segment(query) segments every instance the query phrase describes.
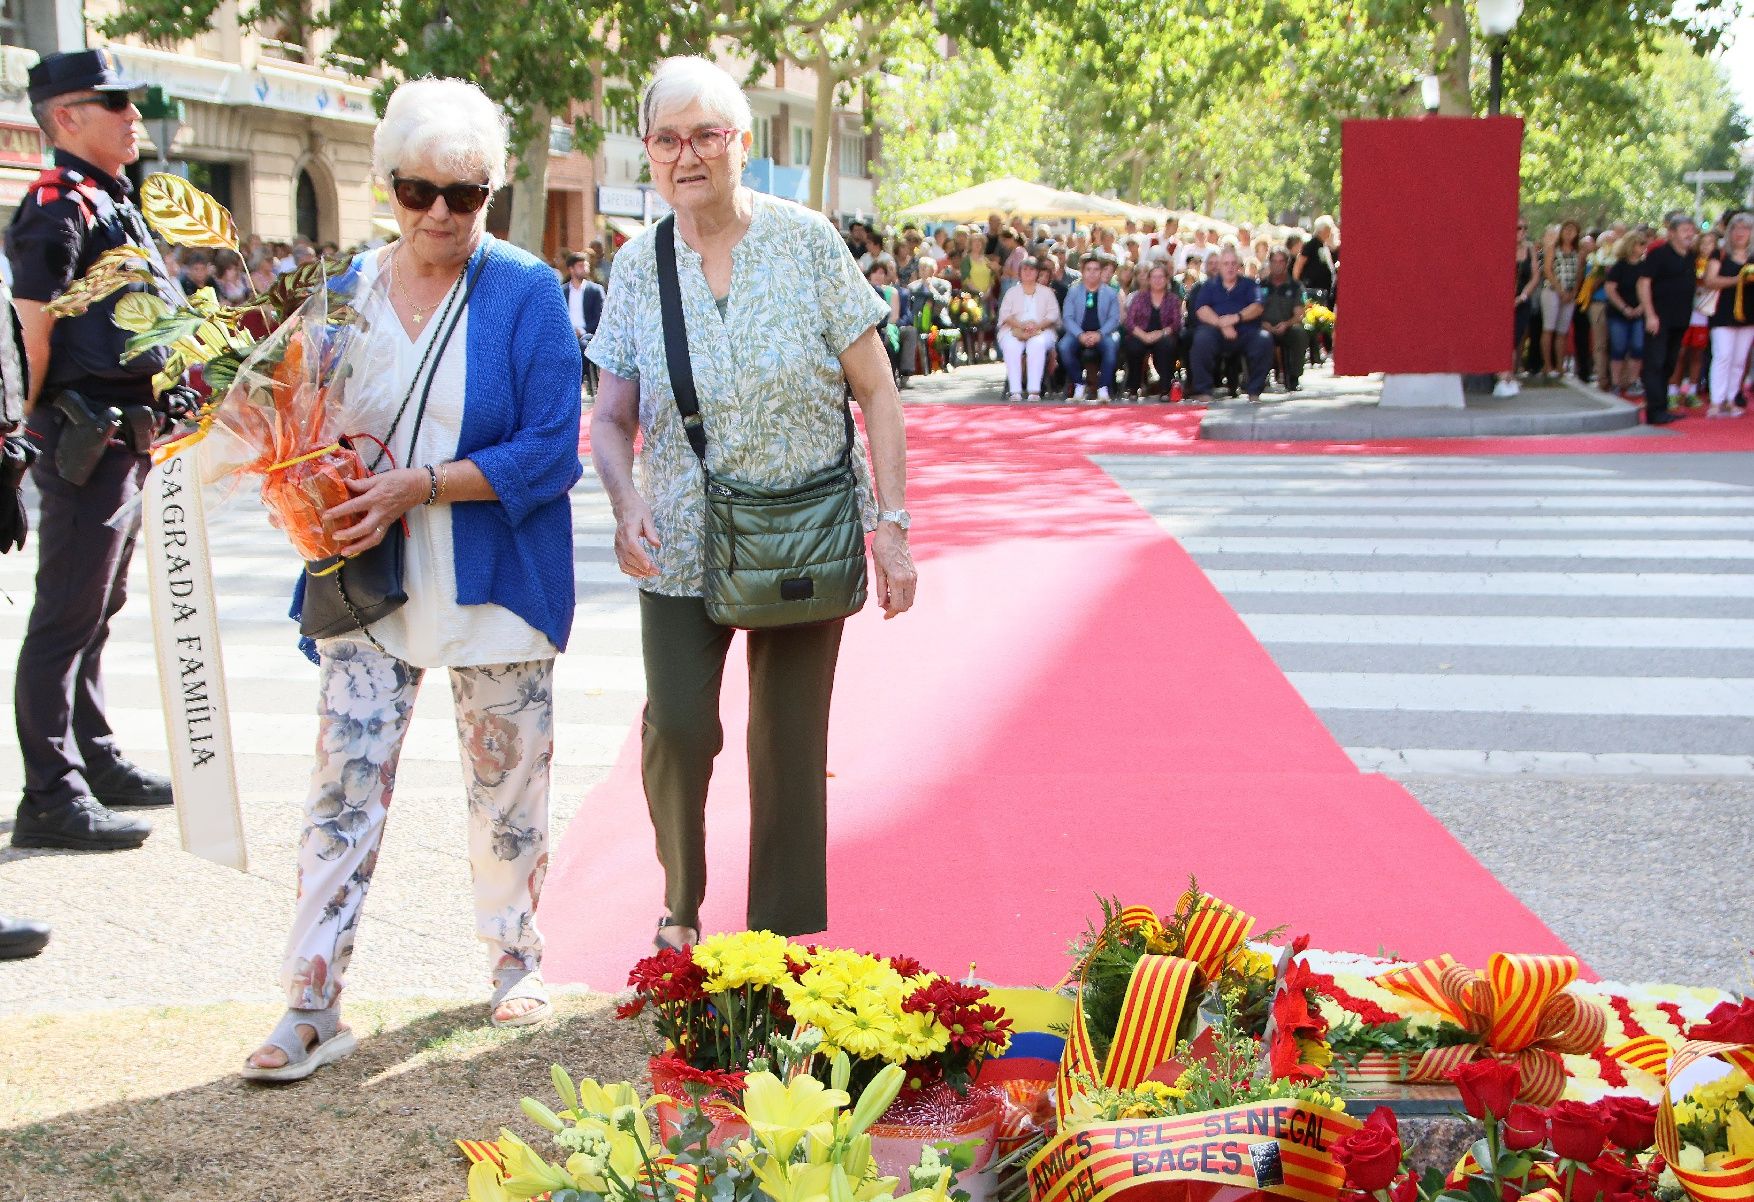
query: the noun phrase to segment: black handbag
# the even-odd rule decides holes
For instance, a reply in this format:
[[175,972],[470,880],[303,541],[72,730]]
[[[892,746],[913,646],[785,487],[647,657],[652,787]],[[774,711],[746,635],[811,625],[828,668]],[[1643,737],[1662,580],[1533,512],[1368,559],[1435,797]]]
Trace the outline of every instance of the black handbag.
[[[405,583],[406,521],[392,523],[376,546],[356,555],[311,562],[305,564],[303,599],[299,617],[301,635],[318,640],[360,632],[380,651],[385,650],[371,634],[368,626],[401,608],[408,600]],[[440,333],[433,338],[417,369],[395,417],[380,444],[381,450],[371,469],[378,471],[417,387],[421,389],[409,446],[416,447],[433,381],[448,344],[486,265],[485,253],[459,299],[454,291],[438,318]],[[340,444],[351,447],[352,443],[344,437]]]

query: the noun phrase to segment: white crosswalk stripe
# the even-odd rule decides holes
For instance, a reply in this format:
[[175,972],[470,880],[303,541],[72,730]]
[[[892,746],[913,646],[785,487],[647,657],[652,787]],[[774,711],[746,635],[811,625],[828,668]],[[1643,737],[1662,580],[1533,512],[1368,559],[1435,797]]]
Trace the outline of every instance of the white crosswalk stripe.
[[1098,460],[1194,558],[1361,767],[1384,772],[1754,776],[1754,476],[1675,454],[1656,469],[1631,457],[1471,458],[1266,456],[1193,458],[1114,456]]
[[[315,740],[315,667],[297,650],[297,629],[286,616],[291,586],[298,570],[295,558],[255,505],[241,498],[209,513],[209,525],[235,746],[245,762],[253,755],[307,755]],[[601,768],[613,763],[642,702],[644,682],[639,650],[637,594],[617,568],[612,553],[614,523],[606,497],[589,473],[574,490],[575,572],[579,595],[571,647],[557,662],[556,764]],[[143,557],[137,556],[130,578],[131,601],[114,622],[104,661],[110,695],[109,716],[124,746],[131,751],[160,752],[165,748],[164,719],[154,703],[158,669],[153,651]],[[458,762],[457,738],[448,686],[432,678],[421,691],[402,761]],[[30,612],[36,559],[34,543],[23,553],[0,558],[0,605],[0,662],[14,665]],[[9,788],[19,780],[20,767],[14,762],[0,767],[0,782]],[[576,707],[590,698],[590,720],[581,720]],[[12,723],[11,705],[0,705],[0,722]]]

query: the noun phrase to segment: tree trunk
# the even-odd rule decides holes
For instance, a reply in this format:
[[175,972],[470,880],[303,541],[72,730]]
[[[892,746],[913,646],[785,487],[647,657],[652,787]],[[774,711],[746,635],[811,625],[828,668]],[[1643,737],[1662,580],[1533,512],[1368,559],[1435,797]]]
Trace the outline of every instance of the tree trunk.
[[1128,197],[1129,202],[1136,205],[1141,203],[1146,164],[1143,154],[1135,154],[1132,160]]
[[1440,82],[1439,114],[1467,116],[1473,113],[1470,85],[1471,63],[1471,36],[1466,5],[1460,0],[1449,0],[1433,6],[1433,17],[1438,26],[1435,37],[1433,69]]
[[810,160],[809,205],[819,211],[825,211],[827,207],[826,180],[829,154],[833,137],[834,114],[835,68],[828,52],[825,48],[817,54],[815,66],[817,79],[813,123],[813,142]]
[[1213,174],[1208,176],[1205,182],[1205,206],[1203,212],[1205,216],[1212,216],[1215,209],[1222,177],[1220,174]]
[[508,236],[510,241],[542,258],[546,224],[547,196],[546,180],[550,149],[551,114],[547,108],[538,108],[535,113],[536,131],[529,143],[519,148],[517,177],[514,183]]

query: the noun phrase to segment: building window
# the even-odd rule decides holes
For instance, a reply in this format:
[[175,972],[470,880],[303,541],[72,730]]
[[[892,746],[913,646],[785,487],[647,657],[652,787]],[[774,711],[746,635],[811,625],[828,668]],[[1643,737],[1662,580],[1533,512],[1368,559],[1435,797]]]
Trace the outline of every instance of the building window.
[[8,45],[26,45],[22,20],[20,20],[19,0],[0,0],[0,43]]
[[808,166],[811,162],[814,130],[810,126],[799,123],[791,126],[791,165],[798,167]]
[[753,119],[753,144],[751,150],[751,157],[757,159],[772,159],[772,116],[756,115]]
[[638,137],[637,124],[612,104],[605,104],[602,125],[606,133],[631,137]]
[[842,131],[839,137],[839,171],[842,176],[862,178],[868,176],[868,141],[866,133]]

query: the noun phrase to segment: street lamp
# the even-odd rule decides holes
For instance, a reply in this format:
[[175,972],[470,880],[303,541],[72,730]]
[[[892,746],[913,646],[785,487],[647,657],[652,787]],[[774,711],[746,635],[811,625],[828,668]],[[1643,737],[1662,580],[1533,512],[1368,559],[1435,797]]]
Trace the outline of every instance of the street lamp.
[[1499,116],[1502,91],[1502,77],[1505,41],[1521,14],[1525,0],[1476,0],[1476,6],[1483,31],[1491,41],[1489,115]]

